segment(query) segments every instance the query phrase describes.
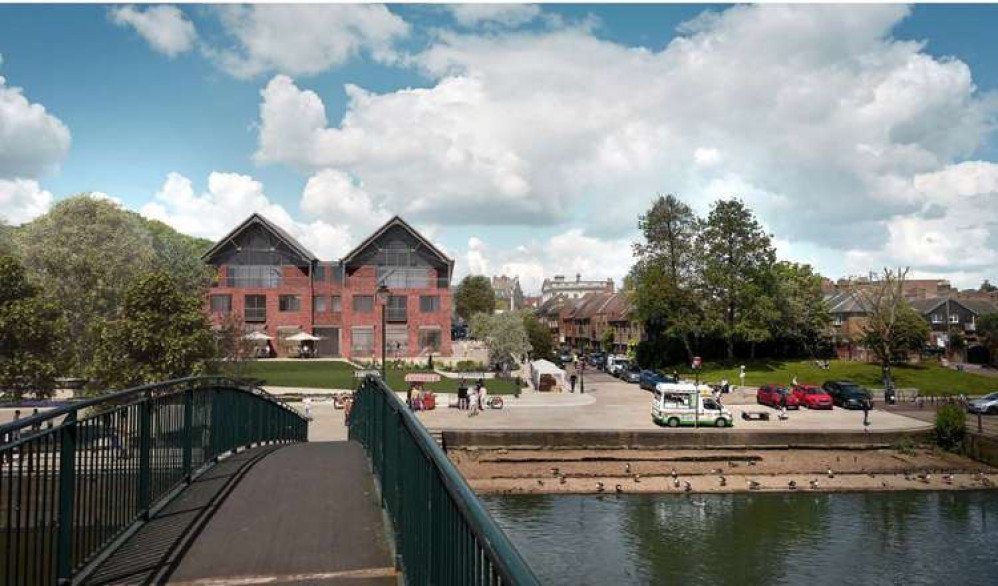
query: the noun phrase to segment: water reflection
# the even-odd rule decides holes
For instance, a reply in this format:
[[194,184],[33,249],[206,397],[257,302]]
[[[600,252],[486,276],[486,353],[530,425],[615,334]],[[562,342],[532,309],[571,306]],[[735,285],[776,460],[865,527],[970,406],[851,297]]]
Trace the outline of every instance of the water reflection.
[[989,532],[998,514],[998,492],[910,492],[833,494],[821,493],[715,495],[689,497],[674,495],[533,496],[487,497],[486,504],[510,535],[545,584],[673,584],[747,585],[790,584],[998,584],[998,559],[993,548],[996,536]]

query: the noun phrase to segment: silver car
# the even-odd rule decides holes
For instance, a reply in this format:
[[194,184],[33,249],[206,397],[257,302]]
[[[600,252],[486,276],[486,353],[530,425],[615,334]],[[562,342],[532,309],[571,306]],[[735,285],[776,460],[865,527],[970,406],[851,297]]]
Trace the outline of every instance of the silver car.
[[969,401],[967,407],[970,413],[979,414],[998,414],[998,392],[993,392],[983,397]]

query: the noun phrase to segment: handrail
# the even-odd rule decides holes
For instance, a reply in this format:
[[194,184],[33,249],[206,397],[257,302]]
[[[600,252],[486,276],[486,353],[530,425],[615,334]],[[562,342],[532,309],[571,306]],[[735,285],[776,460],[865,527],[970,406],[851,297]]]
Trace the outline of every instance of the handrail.
[[[248,446],[303,441],[307,439],[307,419],[282,401],[248,382],[225,377],[210,376],[184,378],[127,389],[51,410],[0,427],[0,516],[0,584],[68,584],[81,578],[192,479],[231,452]],[[104,405],[106,409],[87,411]]]
[[411,583],[447,584],[505,584],[531,586],[540,583],[519,553],[426,429],[391,389],[376,376],[369,376],[363,382],[356,395],[349,422],[350,437],[365,445],[381,487],[382,501],[392,518],[407,581]]

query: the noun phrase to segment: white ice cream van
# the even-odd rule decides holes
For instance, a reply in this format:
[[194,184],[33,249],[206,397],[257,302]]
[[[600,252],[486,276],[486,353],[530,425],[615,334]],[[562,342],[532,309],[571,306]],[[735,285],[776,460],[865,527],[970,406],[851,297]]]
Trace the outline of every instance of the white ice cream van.
[[710,396],[710,388],[705,385],[698,386],[692,383],[657,383],[651,410],[653,420],[658,424],[669,427],[690,426],[703,426],[728,427],[733,425],[733,415],[721,403]]

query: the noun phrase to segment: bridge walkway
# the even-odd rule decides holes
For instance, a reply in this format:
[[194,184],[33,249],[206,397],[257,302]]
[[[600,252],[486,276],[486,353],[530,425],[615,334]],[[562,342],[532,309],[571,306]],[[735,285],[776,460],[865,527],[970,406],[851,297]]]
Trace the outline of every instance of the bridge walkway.
[[192,483],[110,556],[89,577],[86,584],[176,584],[182,586],[250,585],[255,584],[299,584],[373,586],[398,584],[398,576],[388,547],[382,515],[362,446],[349,442],[323,442],[261,447],[240,452],[220,462]]

